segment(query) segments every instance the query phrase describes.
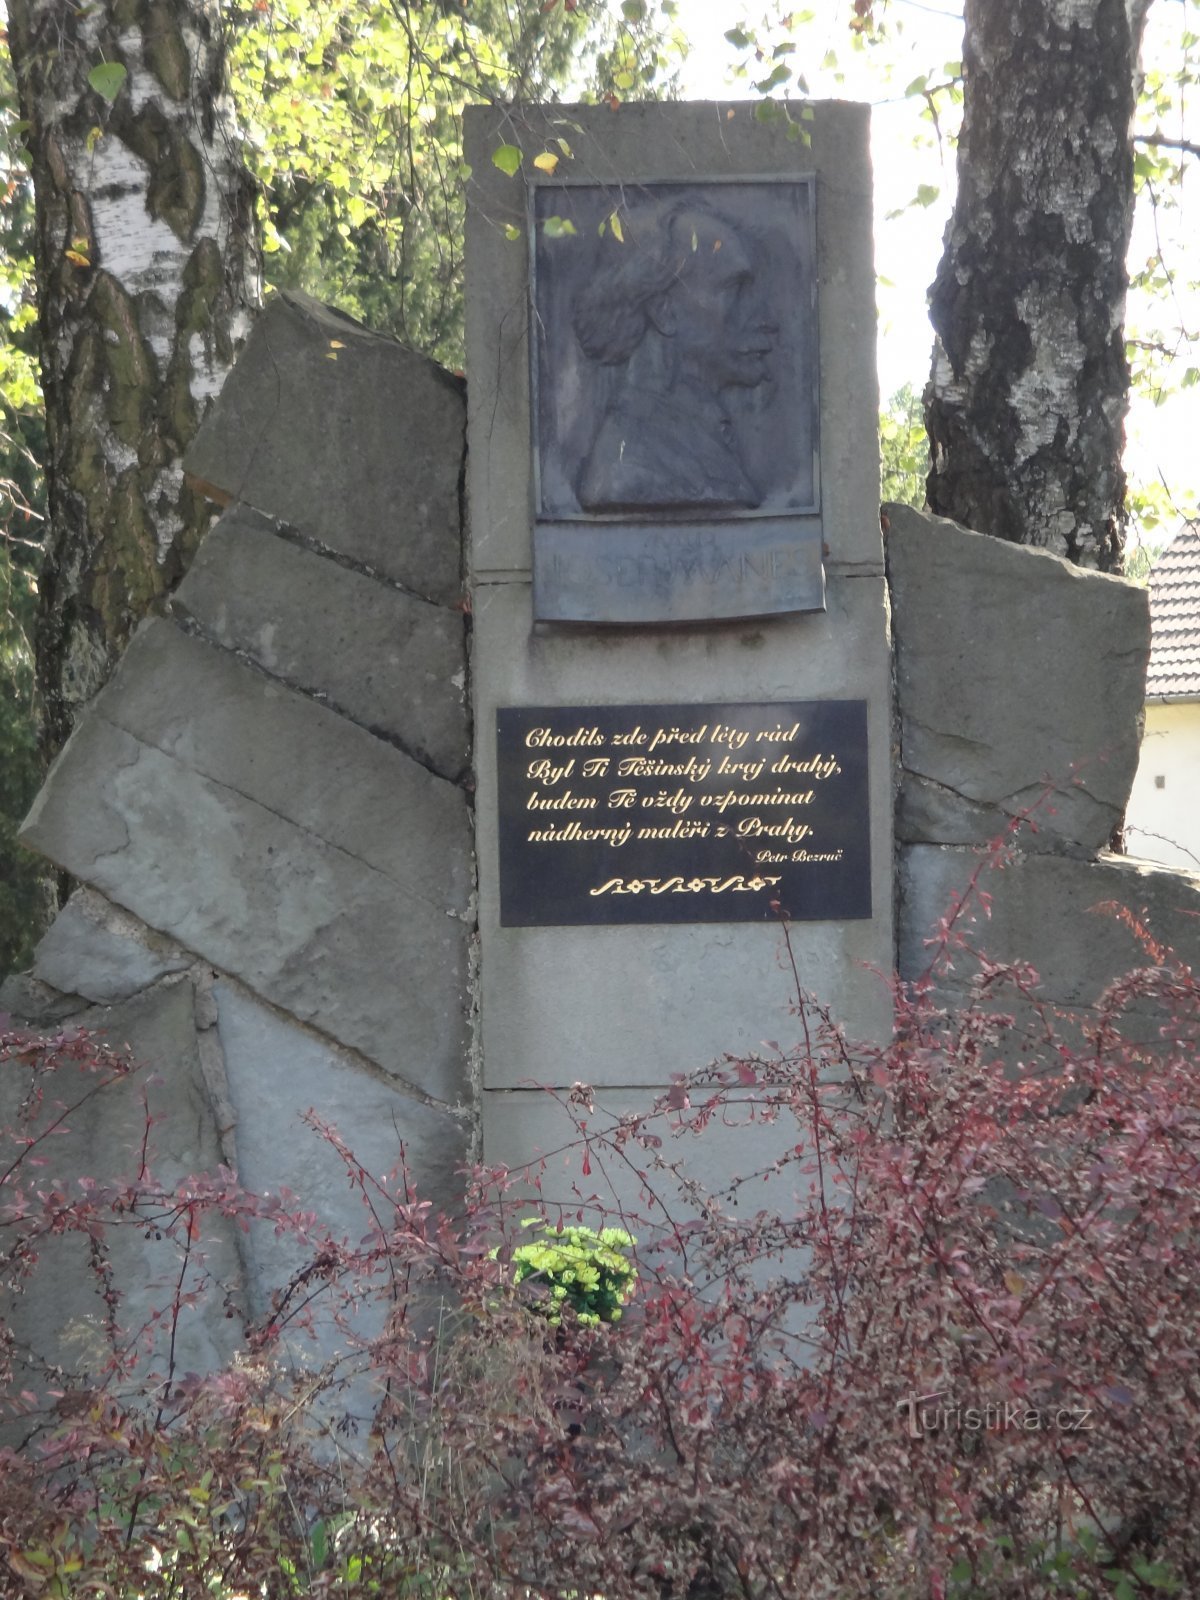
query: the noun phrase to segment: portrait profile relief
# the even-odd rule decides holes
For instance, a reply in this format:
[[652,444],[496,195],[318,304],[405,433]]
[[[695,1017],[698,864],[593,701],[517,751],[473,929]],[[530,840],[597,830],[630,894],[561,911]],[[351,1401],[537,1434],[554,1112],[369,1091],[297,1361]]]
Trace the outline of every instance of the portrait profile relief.
[[813,404],[815,345],[811,304],[810,188],[806,183],[650,184],[620,191],[584,184],[535,190],[535,338],[537,346],[539,513],[545,516],[618,516],[641,512],[722,515],[809,509],[815,506]]
[[[737,580],[747,594],[712,598],[713,616],[820,607],[824,598],[820,569],[814,219],[811,180],[666,182],[617,188],[586,183],[536,185],[532,194],[532,369],[534,392],[535,586],[549,592],[564,572],[568,589],[590,571],[596,587],[632,588],[634,568],[660,592],[666,618],[709,615],[704,589]],[[764,572],[784,574],[780,596],[751,594]]]

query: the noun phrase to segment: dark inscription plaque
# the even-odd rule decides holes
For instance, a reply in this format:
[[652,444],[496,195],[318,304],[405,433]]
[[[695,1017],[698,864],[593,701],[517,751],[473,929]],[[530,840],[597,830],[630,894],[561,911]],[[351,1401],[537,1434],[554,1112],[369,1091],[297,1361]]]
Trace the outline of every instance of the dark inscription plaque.
[[508,927],[592,924],[857,920],[871,917],[866,701],[504,708],[497,710],[501,924]]
[[824,607],[818,472],[814,190],[810,179],[661,182],[616,188],[587,183],[537,182],[531,196],[534,459],[536,514],[533,570],[535,615],[541,620],[630,623],[717,619]]

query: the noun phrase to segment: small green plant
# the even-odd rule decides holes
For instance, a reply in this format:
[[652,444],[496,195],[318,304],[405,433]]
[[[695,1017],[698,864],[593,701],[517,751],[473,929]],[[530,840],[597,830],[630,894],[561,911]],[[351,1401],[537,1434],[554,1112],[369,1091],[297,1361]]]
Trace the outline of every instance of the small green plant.
[[553,1324],[560,1323],[562,1307],[568,1304],[581,1324],[593,1326],[620,1320],[623,1306],[633,1292],[638,1271],[625,1253],[637,1243],[635,1238],[620,1228],[608,1227],[598,1232],[585,1226],[555,1226],[535,1217],[524,1221],[522,1228],[535,1228],[538,1232],[512,1252],[516,1283],[537,1280],[550,1291],[545,1313]]

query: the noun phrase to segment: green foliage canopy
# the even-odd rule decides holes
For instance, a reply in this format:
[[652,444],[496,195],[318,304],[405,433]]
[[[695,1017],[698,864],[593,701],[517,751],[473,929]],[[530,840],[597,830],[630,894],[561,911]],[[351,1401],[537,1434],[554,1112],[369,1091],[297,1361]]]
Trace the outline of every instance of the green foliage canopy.
[[231,80],[249,164],[260,186],[260,218],[269,284],[302,288],[457,369],[462,365],[462,237],[466,168],[461,144],[461,110],[470,102],[552,100],[564,92],[590,99],[669,93],[680,43],[670,32],[671,2],[655,10],[640,0],[608,5],[601,0],[475,0],[467,7],[426,0],[271,0],[236,14],[229,26]]

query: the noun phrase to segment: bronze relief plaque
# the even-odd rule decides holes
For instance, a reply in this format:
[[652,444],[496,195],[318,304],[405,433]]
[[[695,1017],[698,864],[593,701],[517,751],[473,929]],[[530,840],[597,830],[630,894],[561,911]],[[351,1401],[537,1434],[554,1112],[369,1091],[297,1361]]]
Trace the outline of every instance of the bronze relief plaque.
[[866,701],[499,708],[497,714],[501,925],[508,927],[602,924],[860,920],[871,916]]
[[811,179],[647,183],[619,188],[583,183],[535,184],[531,191],[535,614],[541,621],[674,622],[824,608],[819,482],[814,185]]

